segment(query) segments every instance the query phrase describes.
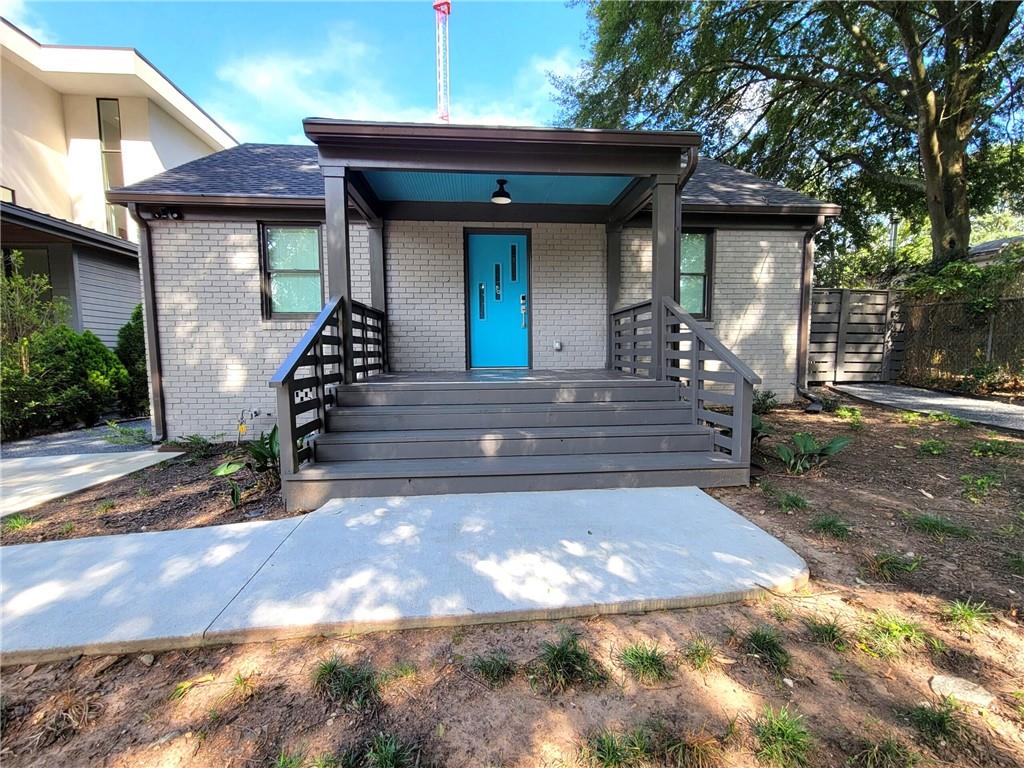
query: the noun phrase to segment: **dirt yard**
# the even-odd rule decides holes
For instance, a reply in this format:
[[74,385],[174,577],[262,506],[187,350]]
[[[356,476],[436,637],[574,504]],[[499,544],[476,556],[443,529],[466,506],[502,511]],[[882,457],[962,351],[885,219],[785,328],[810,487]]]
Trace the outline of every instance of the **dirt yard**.
[[[714,495],[786,542],[808,561],[813,578],[805,593],[721,607],[591,619],[399,632],[66,661],[3,669],[2,761],[5,766],[292,766],[368,765],[473,766],[784,766],[910,768],[915,765],[1024,766],[1024,441],[945,421],[910,417],[860,404],[860,413],[807,415],[794,408],[779,408],[763,418],[778,431],[762,445],[768,454],[798,430],[823,438],[848,435],[854,442],[820,470],[789,476],[776,459],[752,488],[715,490]],[[91,493],[88,501],[49,505],[24,542],[75,516],[76,534],[194,526],[245,519],[204,476],[209,466],[178,464],[156,472],[177,472],[178,491],[151,489],[167,508],[137,501],[140,478],[128,478]],[[543,642],[555,642],[564,627],[574,629],[608,677],[604,683],[547,693],[534,678]],[[348,662],[372,665],[380,694],[361,710],[317,695],[312,678],[319,663],[334,654]],[[619,654],[637,641],[657,643],[671,678],[643,685],[628,675]],[[503,649],[517,669],[509,683],[493,687],[474,666],[476,658]],[[808,732],[809,743],[765,719],[783,708]],[[408,761],[382,759],[381,733],[410,746]],[[95,511],[104,498],[126,505],[120,513],[149,516],[114,523],[118,510]],[[749,635],[766,626],[779,642],[774,653]],[[941,700],[944,678],[952,678],[958,700]],[[205,512],[189,511],[189,499],[206,500]],[[630,731],[644,725],[652,747]],[[961,678],[984,688],[966,690]]]

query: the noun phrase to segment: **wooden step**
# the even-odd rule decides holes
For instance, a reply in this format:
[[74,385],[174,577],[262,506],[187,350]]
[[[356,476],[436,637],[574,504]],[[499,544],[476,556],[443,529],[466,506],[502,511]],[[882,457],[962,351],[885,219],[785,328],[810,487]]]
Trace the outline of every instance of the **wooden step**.
[[625,453],[708,451],[713,448],[710,430],[702,426],[668,424],[595,427],[545,427],[514,429],[480,429],[398,430],[329,433],[318,436],[314,445],[317,462],[430,458]]
[[312,509],[333,498],[398,495],[560,490],[621,487],[692,486],[708,487],[746,484],[750,469],[735,462],[726,454],[707,452],[656,452],[652,453],[606,453],[602,454],[413,459],[402,459],[376,462],[358,461],[327,462],[304,466],[296,476],[284,479],[290,507]]
[[615,382],[498,382],[494,383],[466,382],[444,385],[434,382],[415,385],[409,381],[392,383],[369,381],[339,387],[334,390],[335,402],[340,407],[363,406],[445,405],[557,403],[574,403],[679,401],[679,385],[670,381],[651,381],[638,379]]
[[582,426],[596,427],[649,424],[689,424],[692,420],[690,407],[680,402],[649,402],[607,403],[538,403],[495,405],[431,405],[336,407],[328,409],[328,432],[440,429],[452,428],[487,429]]

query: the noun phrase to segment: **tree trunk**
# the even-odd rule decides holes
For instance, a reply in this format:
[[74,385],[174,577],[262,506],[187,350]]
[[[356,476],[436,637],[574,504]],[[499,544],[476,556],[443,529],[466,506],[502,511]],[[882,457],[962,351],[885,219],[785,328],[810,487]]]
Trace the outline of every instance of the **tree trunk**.
[[937,271],[949,262],[968,258],[971,228],[966,165],[966,142],[958,137],[956,129],[935,129],[925,118],[919,121],[918,139],[924,174],[933,253],[931,266]]

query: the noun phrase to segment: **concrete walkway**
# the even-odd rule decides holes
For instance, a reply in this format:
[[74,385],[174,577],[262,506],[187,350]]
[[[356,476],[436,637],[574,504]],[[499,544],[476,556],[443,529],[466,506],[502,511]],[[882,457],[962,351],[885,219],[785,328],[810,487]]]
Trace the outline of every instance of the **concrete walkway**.
[[89,538],[0,548],[0,595],[3,629],[3,664],[62,658],[78,653],[115,653],[314,634],[562,617],[705,605],[750,597],[765,588],[786,592],[805,583],[807,564],[785,545],[694,487],[536,493],[508,493],[339,500],[303,517],[187,530]]
[[999,401],[965,397],[954,394],[900,385],[884,384],[838,384],[831,388],[857,398],[889,407],[924,413],[945,412],[980,425],[1014,431],[1024,432],[1024,407]]
[[16,512],[28,510],[46,502],[101,483],[107,482],[182,454],[150,450],[103,454],[78,454],[0,459],[0,517]]

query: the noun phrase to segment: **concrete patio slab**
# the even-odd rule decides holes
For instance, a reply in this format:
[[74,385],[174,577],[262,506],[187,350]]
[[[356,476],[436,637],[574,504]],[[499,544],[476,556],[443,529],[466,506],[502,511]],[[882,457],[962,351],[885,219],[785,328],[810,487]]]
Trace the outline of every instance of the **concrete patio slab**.
[[535,493],[503,493],[336,500],[310,515],[208,629],[207,639],[235,641],[267,637],[565,617],[707,605],[745,598],[765,588],[787,592],[805,582],[809,571],[801,558],[778,540],[696,488],[649,488]]
[[140,451],[100,454],[72,454],[16,458],[3,457],[0,461],[0,516],[27,510],[51,500],[112,480],[180,455],[180,453],[145,450]]
[[966,397],[955,394],[902,385],[884,384],[839,384],[831,386],[836,390],[856,398],[888,407],[924,413],[945,412],[980,425],[1018,432],[1024,432],[1024,406],[993,400]]
[[201,645],[206,628],[301,521],[301,517],[277,521],[252,522],[183,530],[85,538],[63,541],[0,547],[0,589],[3,663],[26,663],[66,657],[80,653],[115,653]]

